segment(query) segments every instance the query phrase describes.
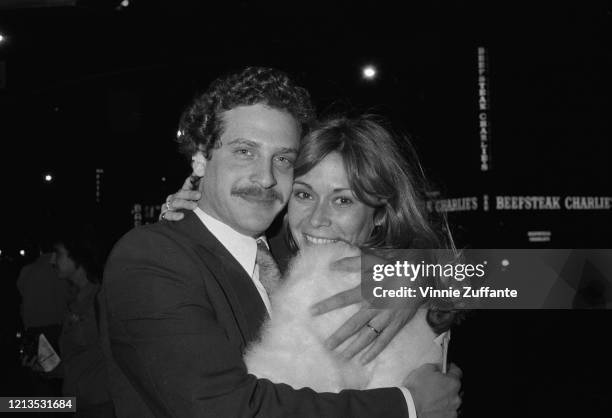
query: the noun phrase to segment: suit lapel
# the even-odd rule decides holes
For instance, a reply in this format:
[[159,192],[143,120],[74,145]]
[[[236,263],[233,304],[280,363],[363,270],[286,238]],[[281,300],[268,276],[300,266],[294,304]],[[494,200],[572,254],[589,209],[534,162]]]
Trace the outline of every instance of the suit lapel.
[[245,345],[256,338],[263,320],[267,317],[267,312],[264,304],[251,278],[225,247],[221,244],[192,211],[186,211],[184,220],[178,223],[185,234],[191,237],[196,243],[195,248],[198,255],[211,272],[214,278],[220,287],[232,311]]

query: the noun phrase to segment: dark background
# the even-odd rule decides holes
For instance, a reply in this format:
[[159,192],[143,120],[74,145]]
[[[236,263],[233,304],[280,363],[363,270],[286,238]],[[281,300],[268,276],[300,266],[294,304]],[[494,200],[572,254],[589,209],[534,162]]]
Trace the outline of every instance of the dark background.
[[[156,205],[177,189],[189,173],[189,166],[176,152],[175,138],[179,114],[192,97],[221,73],[248,65],[274,66],[286,70],[310,90],[320,112],[348,109],[378,113],[388,117],[397,129],[411,136],[425,170],[443,196],[518,195],[574,195],[611,196],[611,139],[612,9],[607,2],[544,3],[540,2],[433,1],[399,5],[384,2],[176,1],[131,1],[128,7],[117,10],[118,1],[89,0],[62,7],[15,8],[12,1],[0,1],[0,32],[7,38],[0,45],[0,61],[6,63],[0,84],[0,182],[0,250],[2,306],[2,357],[11,361],[13,332],[18,328],[16,276],[37,237],[60,217],[89,218],[106,231],[105,241],[110,244],[133,225],[133,204]],[[499,312],[473,312],[453,335],[452,357],[464,370],[464,416],[610,416],[610,372],[609,311],[555,311]],[[504,212],[480,210],[449,215],[460,245],[487,248],[610,248],[611,211]],[[481,173],[477,117],[477,46],[485,46],[489,51],[493,170]],[[525,233],[533,229],[552,231],[550,243],[530,244]],[[380,75],[373,81],[363,80],[360,71],[364,64],[376,64]],[[100,203],[95,198],[95,169],[103,168]],[[12,386],[5,393],[27,395],[27,389]],[[47,172],[55,177],[50,184],[42,180]],[[27,248],[24,258],[17,251]]]

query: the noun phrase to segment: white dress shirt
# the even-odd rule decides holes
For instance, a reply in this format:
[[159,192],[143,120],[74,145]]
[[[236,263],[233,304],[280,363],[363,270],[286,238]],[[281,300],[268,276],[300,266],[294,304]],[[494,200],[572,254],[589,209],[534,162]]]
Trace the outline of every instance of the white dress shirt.
[[[256,264],[257,244],[256,239],[238,232],[233,229],[229,226],[206,213],[198,207],[193,211],[207,228],[239,263],[252,280],[260,295],[269,315],[271,316],[271,304],[267,293],[259,278],[259,269]],[[264,236],[257,238],[262,240],[268,245]]]
[[[209,215],[198,207],[193,211],[206,227],[220,242],[237,261],[241,265],[252,280],[260,295],[266,307],[268,313],[271,318],[271,304],[267,293],[259,278],[259,270],[256,264],[257,244],[256,239],[246,235],[241,234],[222,222]],[[409,390],[404,387],[399,387],[406,401],[409,413],[409,418],[417,418],[416,410],[413,398]],[[262,238],[269,248],[264,236],[257,238]]]

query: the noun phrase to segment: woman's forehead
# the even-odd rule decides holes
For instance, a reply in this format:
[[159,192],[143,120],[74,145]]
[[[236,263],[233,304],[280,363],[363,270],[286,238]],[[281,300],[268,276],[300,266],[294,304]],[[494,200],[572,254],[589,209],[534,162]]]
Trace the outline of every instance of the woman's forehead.
[[334,152],[328,155],[311,169],[310,171],[301,176],[294,178],[297,183],[303,182],[313,187],[317,186],[332,189],[343,189],[350,188],[350,185],[347,172],[341,154]]

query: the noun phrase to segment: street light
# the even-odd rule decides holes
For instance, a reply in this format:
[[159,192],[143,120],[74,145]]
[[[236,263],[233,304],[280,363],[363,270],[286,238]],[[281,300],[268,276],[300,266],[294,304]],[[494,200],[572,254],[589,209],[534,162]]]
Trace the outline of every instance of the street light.
[[376,68],[372,65],[368,65],[364,67],[363,66],[362,72],[363,78],[364,78],[368,80],[372,80],[376,77],[377,73],[377,72]]

